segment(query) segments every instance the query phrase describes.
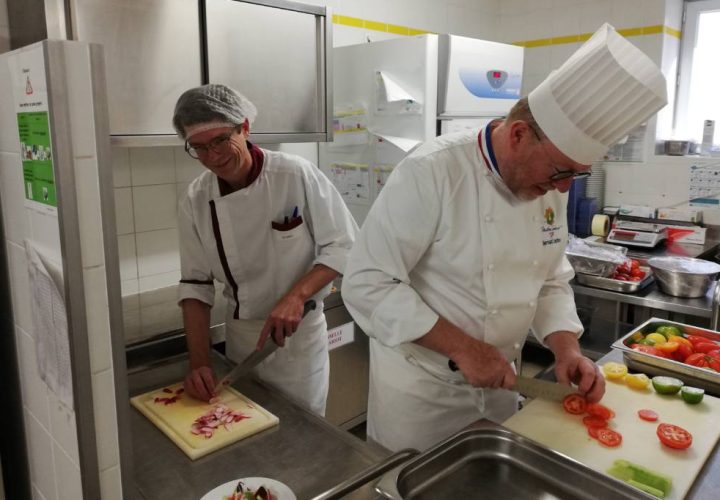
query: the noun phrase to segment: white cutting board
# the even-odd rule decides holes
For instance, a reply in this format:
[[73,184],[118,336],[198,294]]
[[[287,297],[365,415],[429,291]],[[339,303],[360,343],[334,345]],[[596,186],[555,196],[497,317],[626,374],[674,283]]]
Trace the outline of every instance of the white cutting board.
[[[564,411],[562,403],[536,399],[527,404],[523,409],[502,424],[509,429],[570,457],[604,474],[616,459],[625,459],[669,476],[673,481],[673,487],[666,498],[679,500],[685,496],[720,436],[720,399],[706,395],[701,403],[696,405],[686,404],[679,394],[668,396],[659,395],[651,388],[641,391],[632,389],[622,383],[608,380],[606,392],[601,402],[615,411],[616,415],[610,427],[623,435],[622,444],[615,448],[606,447],[589,436],[582,422],[582,415],[572,415]],[[656,435],[658,423],[668,423],[678,425],[693,434],[693,445],[686,450],[673,450],[661,444]],[[640,419],[636,413],[641,409],[652,409],[659,414],[658,422],[648,422]]]
[[[183,392],[177,402],[167,405],[162,402],[156,402],[154,398],[164,398],[174,395],[182,386],[182,382],[174,385],[159,389],[131,398],[131,404],[142,413],[193,460],[273,426],[278,425],[280,419],[232,388],[227,386],[220,394],[218,402],[235,411],[240,411],[249,417],[238,422],[234,422],[228,430],[222,427],[218,428],[210,438],[192,433],[191,428],[194,421],[211,409],[213,405],[192,398]],[[170,393],[163,390],[168,389]]]

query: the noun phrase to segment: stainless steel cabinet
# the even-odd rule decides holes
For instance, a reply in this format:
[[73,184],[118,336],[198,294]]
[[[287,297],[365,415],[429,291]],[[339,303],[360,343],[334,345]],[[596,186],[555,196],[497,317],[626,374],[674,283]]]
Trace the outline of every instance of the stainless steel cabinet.
[[330,140],[332,128],[329,124],[327,111],[332,98],[329,94],[328,75],[332,74],[329,61],[331,42],[331,19],[326,8],[279,0],[206,0],[208,69],[209,82],[224,83],[235,88],[249,98],[258,107],[258,116],[251,131],[257,142],[306,142]]
[[197,0],[71,0],[73,16],[73,32],[78,40],[101,43],[104,47],[111,135],[137,135],[174,134],[171,122],[175,101],[184,90],[201,84],[201,65],[200,26]]

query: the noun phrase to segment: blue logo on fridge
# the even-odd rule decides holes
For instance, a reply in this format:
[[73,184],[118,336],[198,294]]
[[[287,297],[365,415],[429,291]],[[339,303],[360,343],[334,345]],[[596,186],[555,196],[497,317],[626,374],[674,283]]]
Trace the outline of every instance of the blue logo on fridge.
[[475,67],[473,68],[460,68],[458,72],[461,81],[467,90],[476,97],[498,99],[519,99],[521,88],[521,75],[509,73],[506,71],[498,69],[479,69]]

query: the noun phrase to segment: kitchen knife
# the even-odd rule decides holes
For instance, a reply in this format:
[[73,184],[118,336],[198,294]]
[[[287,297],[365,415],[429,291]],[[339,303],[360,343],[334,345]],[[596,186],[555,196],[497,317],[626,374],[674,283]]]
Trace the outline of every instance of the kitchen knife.
[[[515,384],[509,389],[528,397],[544,399],[561,402],[566,397],[571,394],[578,393],[574,387],[539,379],[517,375]],[[452,360],[448,360],[448,366],[453,372],[458,370],[457,364]]]
[[[224,386],[234,383],[240,377],[248,373],[260,363],[272,354],[279,346],[272,336],[267,340],[261,350],[255,350],[223,377],[216,385],[214,391],[217,395]],[[312,310],[316,310],[316,302],[313,300],[308,300],[304,305],[303,318]]]

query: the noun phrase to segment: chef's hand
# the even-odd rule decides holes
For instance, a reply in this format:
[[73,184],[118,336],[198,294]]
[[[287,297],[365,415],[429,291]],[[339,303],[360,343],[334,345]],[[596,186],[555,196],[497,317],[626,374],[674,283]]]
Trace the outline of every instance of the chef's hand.
[[569,385],[571,382],[577,385],[578,392],[586,398],[589,402],[594,403],[600,401],[604,394],[605,390],[605,380],[598,367],[593,361],[586,357],[578,354],[579,355],[565,356],[560,359],[556,359],[555,371],[558,382],[562,384]]
[[511,365],[508,361],[496,347],[481,341],[477,340],[470,344],[466,350],[460,355],[456,355],[453,359],[467,381],[475,387],[492,388],[510,388],[515,384],[516,375]]
[[302,319],[304,307],[304,300],[296,295],[285,295],[275,306],[266,320],[256,345],[256,349],[260,350],[271,335],[276,344],[282,347],[285,345],[285,338],[292,336],[295,332]]
[[192,370],[186,375],[184,382],[184,389],[189,395],[196,399],[207,402],[212,398],[216,396],[214,389],[216,385],[216,380],[212,369],[208,366],[202,366]]

